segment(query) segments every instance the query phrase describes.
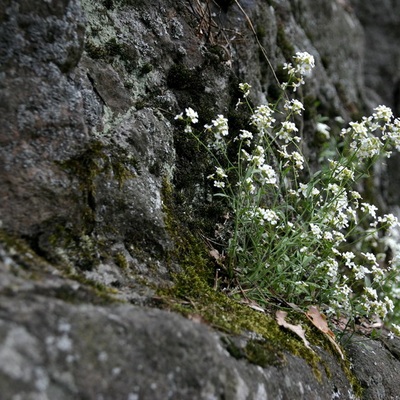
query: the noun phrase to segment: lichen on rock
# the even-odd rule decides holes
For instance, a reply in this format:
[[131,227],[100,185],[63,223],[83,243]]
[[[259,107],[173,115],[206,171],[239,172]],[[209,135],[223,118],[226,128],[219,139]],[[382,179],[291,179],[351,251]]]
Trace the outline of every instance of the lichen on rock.
[[[211,165],[206,152],[188,137],[174,117],[188,106],[200,113],[199,127],[221,112],[228,116],[233,128],[241,129],[248,117],[235,110],[239,82],[249,82],[253,88],[252,103],[257,104],[277,95],[276,79],[293,51],[309,50],[318,60],[314,82],[302,93],[309,110],[304,124],[309,156],[314,160],[318,141],[310,134],[319,113],[347,120],[367,108],[363,69],[363,28],[354,12],[341,1],[197,1],[66,0],[55,2],[25,2],[6,0],[0,9],[0,230],[0,384],[3,398],[58,398],[172,399],[354,398],[361,384],[365,389],[363,399],[373,399],[383,395],[396,397],[399,362],[375,340],[368,345],[382,356],[382,365],[376,366],[360,344],[352,343],[349,351],[355,362],[352,373],[337,357],[321,334],[309,326],[305,329],[314,350],[306,349],[298,338],[280,329],[271,316],[239,303],[216,284],[216,267],[201,237],[211,234],[221,215],[221,206],[210,203],[212,189],[206,179]],[[369,377],[366,365],[380,374],[376,380]]]

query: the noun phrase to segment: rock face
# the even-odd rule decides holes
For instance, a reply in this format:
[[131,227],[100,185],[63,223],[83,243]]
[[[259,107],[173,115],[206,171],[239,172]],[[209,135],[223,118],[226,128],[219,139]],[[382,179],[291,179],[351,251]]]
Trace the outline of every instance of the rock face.
[[[397,39],[398,35],[398,28],[400,21],[400,3],[397,1],[383,1],[378,9],[366,4],[366,2],[353,0],[354,10],[364,28],[366,45],[365,49],[364,66],[365,88],[369,105],[372,107],[378,104],[386,104],[392,108],[396,116],[400,116],[400,46]],[[397,155],[388,160],[388,167],[385,172],[389,178],[390,183],[386,182],[383,189],[387,203],[399,213],[400,194],[398,190],[400,183],[400,179],[398,173],[400,166],[400,157]]]
[[[367,27],[365,31],[353,9],[343,1],[240,1],[241,8],[233,1],[187,1],[72,0],[37,2],[6,0],[0,6],[0,275],[0,385],[5,399],[312,399],[355,398],[355,392],[343,363],[316,342],[313,347],[320,360],[314,366],[284,349],[281,363],[251,362],[245,350],[253,338],[251,333],[226,332],[186,319],[176,313],[149,308],[159,305],[161,291],[170,288],[188,260],[184,229],[209,228],[215,222],[202,154],[175,125],[174,116],[188,105],[199,111],[202,124],[221,112],[239,121],[234,109],[238,82],[248,81],[253,87],[253,102],[260,102],[272,95],[276,86],[274,72],[297,51],[309,51],[317,60],[314,78],[303,94],[313,113],[348,119],[370,105],[364,82],[385,100],[390,94],[379,83],[378,63],[363,75],[364,37],[386,38],[386,31],[371,31],[370,16],[379,6],[367,8],[356,1],[357,14]],[[381,357],[378,365],[355,343],[350,349],[365,399],[396,399],[399,385],[400,362],[394,339],[386,351],[378,341],[368,343]],[[312,120],[309,124],[309,156],[313,158]],[[240,357],[235,358],[229,341],[236,342]],[[398,60],[392,50],[386,50],[387,57]],[[395,83],[395,65],[390,72]]]
[[[322,381],[317,379],[312,370],[303,359],[287,354],[286,366],[264,368],[232,357],[224,346],[224,335],[213,331],[204,325],[194,323],[178,315],[159,310],[140,308],[129,305],[122,305],[103,308],[88,304],[72,305],[56,300],[49,302],[45,297],[20,296],[13,302],[8,301],[1,311],[0,330],[2,338],[0,380],[6,398],[37,399],[196,399],[265,399],[269,398],[330,399],[336,395],[349,400],[352,393],[344,374],[330,357],[325,362],[335,366],[333,377],[328,379],[326,373],[322,372]],[[15,316],[11,322],[7,319],[11,315]]]
[[75,220],[79,219],[80,203],[68,200],[77,194],[77,189],[72,186],[66,174],[57,164],[84,150],[88,140],[88,130],[84,120],[84,111],[82,95],[70,76],[76,68],[83,50],[85,29],[84,18],[80,5],[74,1],[64,1],[54,5],[44,3],[39,7],[34,4],[14,2],[7,2],[2,5],[1,18],[1,131],[0,135],[2,168],[1,176],[1,219],[6,228],[19,234],[27,235],[37,233],[44,222],[56,219],[65,220],[71,215]]

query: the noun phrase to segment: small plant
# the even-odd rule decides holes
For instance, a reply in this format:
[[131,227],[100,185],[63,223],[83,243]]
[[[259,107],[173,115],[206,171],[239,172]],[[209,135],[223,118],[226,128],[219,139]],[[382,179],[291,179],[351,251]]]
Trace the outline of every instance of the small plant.
[[240,287],[240,292],[260,304],[277,298],[304,308],[317,304],[328,314],[344,314],[350,318],[378,316],[382,318],[394,311],[393,288],[389,283],[397,265],[386,256],[382,238],[387,238],[399,224],[394,214],[378,215],[377,207],[364,200],[357,188],[370,174],[375,163],[384,157],[390,157],[392,151],[400,148],[400,119],[394,119],[391,110],[384,106],[377,107],[371,116],[362,118],[361,122],[350,122],[337,139],[330,138],[329,126],[321,122],[316,123],[316,130],[332,143],[321,155],[318,170],[312,171],[304,157],[301,125],[304,104],[294,96],[314,66],[314,59],[309,53],[299,52],[293,57],[294,62],[282,65],[287,74],[287,81],[280,85],[282,92],[276,104],[265,104],[252,109],[248,98],[251,87],[245,83],[239,85],[243,95],[236,107],[250,107],[251,113],[248,129],[230,133],[227,117],[219,115],[204,128],[208,138],[202,141],[193,125],[198,123],[198,114],[189,107],[175,118],[185,123],[185,131],[206,147],[215,164],[213,173],[208,176],[216,191],[215,195],[225,200],[227,209],[227,222],[219,233],[224,249],[224,263],[228,277]]

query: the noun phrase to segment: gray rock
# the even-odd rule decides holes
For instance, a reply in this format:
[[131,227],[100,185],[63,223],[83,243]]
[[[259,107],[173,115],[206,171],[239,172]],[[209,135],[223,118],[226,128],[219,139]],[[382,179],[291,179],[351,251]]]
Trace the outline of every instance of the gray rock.
[[[206,181],[208,159],[175,125],[174,116],[189,105],[199,111],[202,125],[219,112],[241,121],[234,110],[238,83],[245,80],[253,86],[252,101],[258,103],[273,95],[277,85],[273,73],[297,51],[309,51],[318,60],[313,82],[302,91],[315,114],[326,113],[347,119],[361,110],[367,97],[362,72],[364,31],[352,9],[342,1],[240,1],[243,11],[231,2],[210,2],[210,10],[201,2],[106,0],[73,0],[34,2],[7,0],[0,9],[0,224],[0,376],[1,396],[8,399],[317,399],[354,398],[350,383],[336,357],[314,346],[322,360],[318,367],[323,378],[320,382],[306,361],[287,352],[281,365],[253,365],[245,356],[233,357],[226,340],[239,344],[239,354],[250,341],[253,333],[243,332],[243,337],[221,332],[168,311],[145,308],[157,305],[157,290],[173,286],[173,277],[189,259],[182,234],[173,230],[183,221],[193,232],[215,225],[215,210],[211,209]],[[398,348],[370,340],[369,344],[380,357],[379,365],[358,343],[351,346],[355,374],[365,388],[366,400],[397,395],[399,361],[393,357]],[[378,68],[376,62],[366,80],[381,97],[387,96],[386,89],[379,92]],[[311,160],[314,153],[312,121],[304,128]],[[358,6],[357,13],[366,27],[370,19]],[[383,44],[385,32],[373,33]],[[249,27],[249,17],[260,42]],[[373,379],[368,371],[376,371]]]
[[361,385],[364,389],[363,395],[363,399],[370,400],[394,400],[400,398],[399,390],[400,380],[400,368],[398,352],[400,341],[399,337],[388,338],[382,335],[381,342],[367,339],[365,337],[355,336],[352,342],[348,349],[350,358],[353,365],[353,369]]
[[[367,2],[352,0],[354,10],[364,29],[365,40],[363,73],[365,82],[365,88],[367,104],[371,108],[375,107],[380,104],[384,104],[392,108],[396,117],[400,117],[400,46],[398,42],[398,27],[400,23],[400,1],[381,1],[379,8]],[[387,167],[382,166],[380,189],[384,196],[386,202],[395,215],[400,215],[398,208],[400,202],[399,183],[399,174],[400,158],[397,153],[387,161]]]
[[364,74],[366,87],[369,89],[368,94],[371,94],[370,105],[375,106],[380,103],[386,104],[394,109],[398,116],[400,112],[399,84],[400,82],[400,47],[398,43],[398,28],[400,21],[400,2],[396,0],[392,1],[388,0],[381,1],[379,7],[375,7],[367,2],[356,0],[351,0],[354,10],[362,25],[364,30],[365,40]]
[[[27,277],[20,273],[21,265],[2,248],[0,266],[1,281],[0,336],[0,382],[3,398],[16,399],[153,399],[275,399],[330,399],[339,395],[344,399],[352,399],[352,390],[343,372],[334,357],[318,348],[327,366],[319,365],[322,380],[318,380],[312,367],[302,359],[288,354],[272,355],[280,362],[261,366],[250,363],[242,357],[234,357],[228,352],[227,343],[236,339],[211,329],[206,325],[194,322],[174,313],[124,304],[94,305],[87,302],[76,304],[70,302],[83,288],[76,287],[72,290],[72,281],[64,280],[64,294],[67,286],[71,284],[70,301],[66,302],[55,298],[55,293],[61,294],[60,280],[55,274],[52,286],[45,275],[53,269],[44,262],[37,270],[36,282],[26,287]],[[328,380],[326,374],[328,369],[331,375]]]
[[75,1],[66,1],[49,4],[45,3],[39,5],[27,2],[8,1],[2,7],[0,34],[2,38],[0,50],[1,79],[0,90],[0,144],[1,169],[0,186],[0,216],[4,227],[11,231],[26,235],[30,235],[39,231],[40,224],[52,219],[79,218],[81,203],[71,200],[77,193],[77,188],[72,185],[68,177],[57,164],[83,150],[88,140],[88,133],[84,121],[82,95],[68,75],[77,65],[83,50],[84,30],[84,19],[79,3]]

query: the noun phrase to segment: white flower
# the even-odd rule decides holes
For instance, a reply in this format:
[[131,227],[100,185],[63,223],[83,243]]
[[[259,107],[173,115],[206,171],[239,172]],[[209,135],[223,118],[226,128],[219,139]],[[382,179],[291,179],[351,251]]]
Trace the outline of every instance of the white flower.
[[273,110],[267,105],[261,105],[256,108],[253,115],[251,117],[251,121],[252,125],[256,126],[259,132],[259,133],[264,134],[268,129],[272,128],[272,126],[275,121],[276,120],[272,117],[273,113]]
[[388,224],[386,225],[390,228],[397,226],[399,226],[399,222],[397,218],[397,217],[392,214],[386,214],[382,217],[378,217],[378,222],[382,223],[383,224]]
[[339,181],[346,180],[354,180],[354,171],[353,171],[346,167],[342,165],[336,161],[330,159],[327,161],[329,161],[331,168],[332,172],[332,176]]
[[[298,152],[296,151],[291,154],[290,155],[287,151],[287,146],[283,145],[285,146],[282,146],[282,150],[278,150],[278,153],[284,158],[290,160],[294,163],[295,168],[301,170],[304,168],[304,159],[302,155]],[[287,163],[286,162],[285,167],[287,167]]]
[[317,239],[321,239],[322,237],[322,232],[319,226],[315,224],[311,223],[310,224],[310,228],[313,234]]
[[391,330],[396,334],[400,336],[400,325],[392,324],[391,325]]
[[239,83],[239,88],[243,93],[243,97],[246,98],[250,93],[251,85],[250,85],[247,83]]
[[246,151],[247,150],[241,149],[241,155],[245,161],[247,161],[251,159],[251,155]]
[[184,119],[183,116],[183,112],[179,113],[181,114],[176,115],[174,119],[177,120],[183,120]]
[[224,170],[220,167],[216,167],[216,173],[218,176],[218,177],[222,178],[226,178],[227,176]]
[[353,269],[355,274],[355,279],[357,280],[364,279],[366,274],[368,274],[372,272],[364,266],[355,265]]
[[296,71],[292,64],[290,63],[284,63],[283,66],[283,70],[287,70],[289,75],[294,75]]
[[370,297],[376,300],[378,296],[377,297],[377,293],[376,290],[370,287],[364,287],[365,293],[366,291],[369,296]]
[[294,123],[293,123],[289,121],[285,121],[280,124],[282,124],[282,128],[276,134],[278,138],[285,141],[285,143],[288,143],[294,140],[298,142],[300,141],[300,137],[294,136],[292,138],[292,133],[298,131],[298,130]]
[[355,254],[352,252],[344,252],[346,253],[342,253],[342,256],[345,260],[345,264],[348,268],[352,269],[356,266],[354,262],[352,261],[355,257]]
[[302,155],[298,152],[296,151],[292,153],[291,157],[294,162],[296,168],[300,170],[302,170],[304,167],[304,159]]
[[214,133],[214,142],[210,145],[217,150],[222,151],[226,149],[226,144],[224,138],[225,136],[229,135],[228,119],[222,115],[218,115],[216,119],[212,120],[211,124],[207,124],[203,127],[207,130]]
[[386,121],[384,122],[389,122],[393,115],[393,114],[392,110],[388,107],[383,105],[380,105],[374,109],[375,113],[373,113],[373,117],[376,119]]
[[328,258],[323,264],[328,267],[327,275],[333,280],[334,279],[337,277],[339,265],[337,261],[334,259],[330,257],[328,257]]
[[278,223],[279,219],[278,215],[272,210],[270,209],[265,209],[260,207],[257,209],[257,213],[259,217],[259,218],[270,223],[271,225],[275,225]]
[[355,138],[359,139],[360,138],[364,138],[368,137],[368,129],[365,124],[365,122],[349,122],[350,128],[346,129],[342,129],[341,134],[341,136],[350,136],[351,138]]
[[320,194],[320,192],[317,188],[313,187],[311,191],[311,195],[314,196],[316,196]]
[[284,109],[288,111],[291,111],[295,114],[301,115],[302,111],[304,108],[303,104],[298,100],[296,99],[290,100],[292,101],[285,100],[284,107]]
[[374,205],[373,205],[366,203],[362,203],[361,206],[361,211],[366,212],[372,217],[375,219],[376,217],[376,211],[379,209]]
[[362,197],[360,193],[356,191],[350,191],[350,194],[353,200],[354,199],[356,201],[360,199],[362,199]]
[[311,75],[312,69],[313,69],[315,65],[315,61],[313,56],[307,52],[297,52],[295,56],[293,56],[296,66],[296,72],[298,72],[302,75],[306,76]]
[[392,300],[387,296],[385,296],[384,300],[389,310],[389,312],[393,312],[394,308],[394,304]]
[[214,181],[214,187],[220,188],[224,188],[225,187],[225,183],[221,181]]
[[239,136],[240,140],[248,140],[253,139],[253,134],[250,132],[246,130],[241,130]]
[[379,265],[374,254],[369,252],[365,253],[362,252],[361,255],[363,255],[366,259],[367,260],[372,264],[378,267]]
[[186,108],[185,111],[186,115],[191,122],[193,123],[197,123],[198,121],[198,113],[191,108],[189,107],[190,108]]
[[334,241],[334,238],[332,232],[327,231],[325,232],[324,233],[323,238],[328,241],[332,241],[330,242]]
[[330,132],[329,132],[331,128],[326,124],[319,122],[317,122],[316,125],[316,129],[318,133],[322,134],[325,138],[325,139],[329,139],[330,137]]
[[301,193],[306,199],[308,196],[308,185],[301,183],[299,183],[299,187],[298,192]]
[[259,168],[262,175],[262,179],[263,183],[267,184],[271,184],[275,185],[277,182],[277,175],[273,168],[269,165],[268,164],[264,164],[259,167]]

